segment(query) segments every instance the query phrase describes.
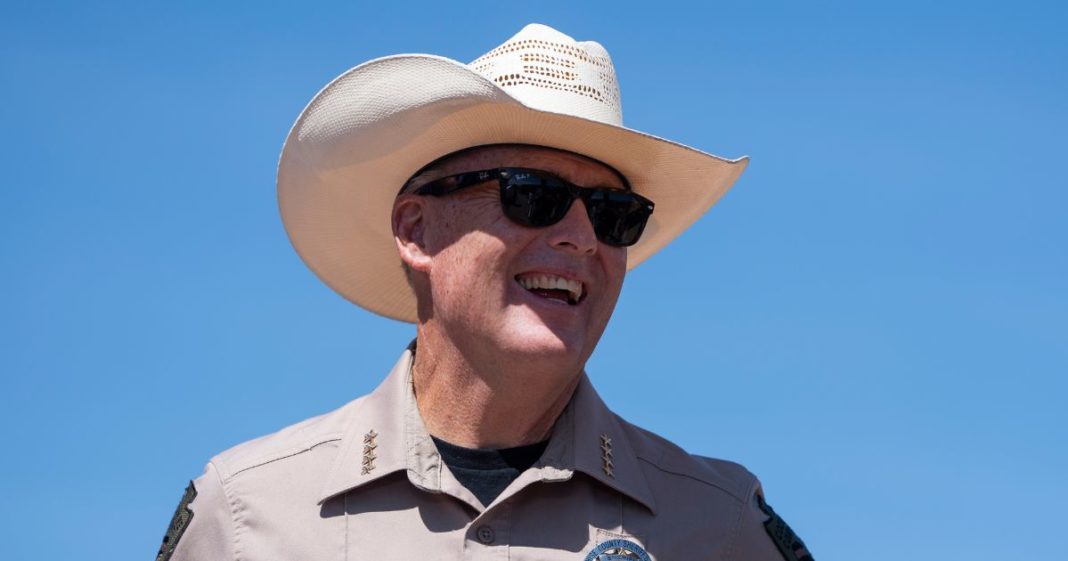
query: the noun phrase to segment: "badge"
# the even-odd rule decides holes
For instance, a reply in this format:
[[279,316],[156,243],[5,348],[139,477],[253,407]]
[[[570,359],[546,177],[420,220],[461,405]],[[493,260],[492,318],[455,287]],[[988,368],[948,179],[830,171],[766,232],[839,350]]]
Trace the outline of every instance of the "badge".
[[760,509],[770,517],[764,524],[767,532],[786,561],[814,561],[803,542],[792,530],[781,517],[776,514],[770,506],[766,504],[763,497],[758,494],[757,498]]
[[179,504],[171,521],[157,555],[156,561],[168,561],[174,552],[182,535],[188,526],[194,514],[188,507],[197,494],[194,484],[191,480]]
[[640,546],[631,540],[623,539],[611,539],[600,543],[586,556],[584,561],[651,561],[649,554]]

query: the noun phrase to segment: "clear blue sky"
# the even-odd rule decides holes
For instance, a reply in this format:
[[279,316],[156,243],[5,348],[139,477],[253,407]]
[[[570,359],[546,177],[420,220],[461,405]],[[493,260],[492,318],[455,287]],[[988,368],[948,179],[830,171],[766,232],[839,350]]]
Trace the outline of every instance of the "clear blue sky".
[[588,368],[597,387],[618,413],[699,453],[741,461],[762,478],[771,501],[821,560],[1063,560],[1068,478],[1068,157],[1068,21],[1063,3],[997,2],[850,2],[592,3],[544,2],[478,4],[214,2],[43,3],[5,2],[0,9],[0,186],[0,428],[3,445],[0,556],[5,559],[151,559],[186,483],[212,455],[232,445],[333,408],[373,388],[413,334],[412,327],[373,316],[344,302],[306,270],[287,242],[275,207],[274,172],[284,136],[304,104],[331,78],[368,58],[402,52],[428,52],[468,62],[532,21],[605,44],[618,66],[627,125],[727,156],[750,155],[753,163],[733,191],[696,226],[629,276],[615,318]]

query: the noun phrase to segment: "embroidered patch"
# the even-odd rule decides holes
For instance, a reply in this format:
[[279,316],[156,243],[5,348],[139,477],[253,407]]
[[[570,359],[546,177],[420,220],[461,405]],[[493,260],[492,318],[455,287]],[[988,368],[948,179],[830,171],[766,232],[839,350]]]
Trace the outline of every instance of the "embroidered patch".
[[763,496],[757,495],[758,503],[761,510],[770,517],[764,524],[767,532],[786,561],[815,561],[802,541],[792,530],[781,517],[777,515],[771,507],[765,502]]
[[630,540],[624,539],[610,539],[599,544],[586,556],[584,561],[651,561],[651,557],[642,547]]
[[178,544],[179,540],[193,518],[193,513],[188,507],[198,494],[192,481],[190,481],[177,508],[164,537],[155,561],[168,561],[173,554]]

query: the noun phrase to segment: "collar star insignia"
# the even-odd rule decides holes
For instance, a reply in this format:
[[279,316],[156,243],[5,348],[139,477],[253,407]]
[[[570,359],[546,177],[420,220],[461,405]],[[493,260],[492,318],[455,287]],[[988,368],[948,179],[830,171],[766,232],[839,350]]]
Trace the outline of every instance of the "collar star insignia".
[[374,452],[378,445],[375,440],[378,435],[373,429],[364,435],[363,439],[364,445],[363,450],[361,475],[366,475],[372,472],[376,467],[374,462],[377,457]]
[[612,439],[606,434],[602,434],[600,437],[601,442],[600,446],[601,450],[602,467],[605,474],[610,477],[614,477],[614,467],[612,459]]

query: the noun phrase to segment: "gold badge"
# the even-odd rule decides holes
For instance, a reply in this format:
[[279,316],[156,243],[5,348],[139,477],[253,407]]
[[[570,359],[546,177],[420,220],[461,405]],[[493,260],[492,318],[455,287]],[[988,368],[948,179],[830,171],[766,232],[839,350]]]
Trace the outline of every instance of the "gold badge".
[[626,539],[610,539],[599,544],[585,557],[585,561],[651,561],[650,555],[639,545],[633,541]]

